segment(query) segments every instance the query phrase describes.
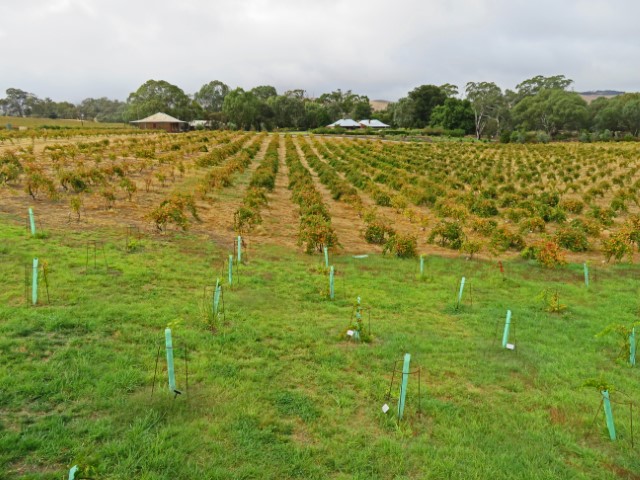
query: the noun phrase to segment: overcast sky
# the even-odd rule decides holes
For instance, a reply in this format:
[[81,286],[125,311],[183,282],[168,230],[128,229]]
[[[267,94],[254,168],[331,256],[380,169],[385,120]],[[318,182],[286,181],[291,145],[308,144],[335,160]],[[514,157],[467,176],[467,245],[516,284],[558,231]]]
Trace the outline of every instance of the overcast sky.
[[105,96],[123,100],[148,79],[165,80],[192,94],[210,80],[221,80],[233,88],[239,86],[248,89],[258,85],[274,85],[279,92],[300,88],[313,97],[339,88],[379,99],[396,100],[418,85],[452,83],[463,89],[467,81],[494,81],[503,88],[514,88],[517,83],[532,76],[562,74],[575,81],[574,90],[611,89],[640,92],[640,0],[392,0],[47,0],[0,0],[0,99],[8,87],[19,88],[43,97],[78,102],[85,98]]

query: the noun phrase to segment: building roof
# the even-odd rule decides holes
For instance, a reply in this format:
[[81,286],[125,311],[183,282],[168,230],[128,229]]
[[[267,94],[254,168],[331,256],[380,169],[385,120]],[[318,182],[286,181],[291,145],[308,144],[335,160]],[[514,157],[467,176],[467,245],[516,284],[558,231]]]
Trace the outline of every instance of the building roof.
[[334,127],[353,128],[359,128],[361,125],[357,122],[351,119],[341,119],[327,126],[330,127]]
[[358,123],[362,125],[362,126],[374,128],[389,128],[390,126],[376,119],[368,119],[366,120],[360,120]]
[[187,122],[177,119],[167,114],[160,112],[152,115],[145,118],[138,120],[132,121],[129,123],[187,123]]

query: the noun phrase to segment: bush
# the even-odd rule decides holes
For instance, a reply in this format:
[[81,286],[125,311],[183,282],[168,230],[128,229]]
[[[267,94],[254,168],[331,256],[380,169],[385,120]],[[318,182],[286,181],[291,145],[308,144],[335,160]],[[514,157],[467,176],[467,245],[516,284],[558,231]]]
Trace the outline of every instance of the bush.
[[522,253],[521,256],[526,259],[535,259],[544,266],[548,268],[553,268],[567,264],[566,263],[566,258],[559,245],[554,240],[543,240],[525,248]]
[[539,143],[547,144],[550,142],[551,138],[546,132],[539,132],[536,134],[536,138],[538,142]]
[[546,223],[541,217],[537,216],[526,218],[520,222],[519,226],[519,230],[521,233],[534,232],[544,232],[546,228]]
[[320,214],[308,214],[301,217],[300,224],[298,244],[300,245],[304,244],[306,253],[322,252],[324,246],[329,247],[337,245],[337,236],[332,228],[330,220]]
[[234,230],[239,233],[244,233],[250,230],[254,226],[262,222],[262,218],[259,212],[250,207],[242,206],[234,213]]
[[481,235],[486,237],[490,236],[497,227],[497,221],[483,218],[473,218],[470,223],[470,227],[472,231],[476,232]]
[[456,221],[450,222],[452,221],[441,220],[434,228],[430,234],[428,241],[430,243],[434,243],[439,238],[438,242],[441,247],[448,247],[457,250],[461,248],[465,236],[461,225]]
[[383,192],[376,192],[374,195],[374,200],[376,205],[388,207],[391,206],[391,200],[390,196]]
[[584,131],[581,131],[578,137],[578,140],[583,143],[590,143],[592,140],[592,136],[588,131],[582,130]]
[[495,230],[491,238],[491,246],[498,251],[505,251],[510,249],[520,251],[526,246],[524,240],[520,234],[512,231],[505,226],[501,226]]
[[384,222],[378,220],[374,220],[373,222],[367,224],[365,231],[364,237],[367,242],[373,244],[377,244],[382,245],[386,243],[389,239],[391,237],[395,235],[395,231],[388,225]]
[[173,223],[184,231],[188,229],[189,223],[184,210],[189,211],[194,219],[199,220],[196,209],[195,203],[191,195],[174,194],[171,198],[166,199],[155,209],[149,215],[150,219],[155,223],[158,231],[163,231],[168,223]]
[[384,246],[383,253],[391,252],[391,253],[400,258],[412,258],[417,256],[417,240],[415,236],[411,235],[404,235],[398,234],[390,237]]
[[585,232],[580,229],[569,226],[560,228],[556,233],[555,236],[557,243],[562,247],[574,252],[582,252],[588,250],[589,244]]
[[498,210],[496,206],[495,201],[488,199],[484,198],[480,198],[475,201],[471,207],[471,212],[481,217],[489,217],[494,216],[498,214]]
[[575,199],[564,199],[559,203],[559,207],[568,212],[576,214],[581,214],[583,210],[585,205],[582,201]]
[[23,170],[22,164],[20,162],[17,155],[11,151],[7,151],[0,156],[0,185],[17,179]]
[[607,239],[602,239],[602,250],[608,263],[613,258],[616,262],[620,262],[626,255],[631,259],[633,252],[632,244],[630,242],[628,236],[624,230],[613,234]]
[[467,238],[463,243],[461,247],[461,251],[469,255],[469,258],[473,259],[473,255],[477,253],[482,249],[483,243],[479,239],[475,238]]

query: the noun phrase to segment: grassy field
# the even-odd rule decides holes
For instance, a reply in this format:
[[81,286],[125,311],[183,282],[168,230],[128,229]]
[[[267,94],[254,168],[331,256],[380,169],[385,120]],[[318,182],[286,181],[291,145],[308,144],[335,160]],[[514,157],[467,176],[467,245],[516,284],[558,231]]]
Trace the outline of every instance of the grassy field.
[[23,126],[31,128],[36,128],[46,126],[63,127],[86,128],[94,129],[101,128],[116,129],[125,127],[129,127],[122,123],[104,123],[89,121],[84,121],[73,119],[56,119],[44,118],[26,117],[4,116],[0,116],[0,127],[5,128],[7,124],[11,124],[13,128],[15,128]]
[[[590,288],[584,286],[582,264],[549,271],[524,260],[505,261],[504,278],[496,263],[428,256],[423,279],[418,276],[418,261],[373,255],[363,258],[331,253],[331,262],[337,271],[335,300],[328,299],[328,278],[321,259],[276,246],[249,244],[232,288],[227,287],[225,260],[231,251],[232,237],[224,244],[195,233],[140,237],[127,251],[124,228],[107,227],[84,230],[52,227],[41,239],[28,236],[22,219],[6,213],[0,216],[0,358],[0,479],[61,479],[73,464],[92,467],[91,478],[182,479],[316,478],[415,479],[588,479],[638,478],[640,461],[631,440],[628,400],[637,401],[640,373],[617,356],[621,348],[615,336],[595,337],[610,323],[630,325],[638,319],[638,266],[627,265],[592,267]],[[410,375],[405,419],[397,422],[398,376],[387,399],[393,368],[406,352],[412,355],[412,368],[422,372],[419,396],[417,374]],[[357,344],[346,337],[357,296],[370,311],[372,342]],[[601,396],[596,388],[582,386],[591,378],[610,384],[618,441],[610,442],[602,412],[596,417]],[[48,297],[40,274],[40,301],[34,308],[25,287],[25,269],[35,257],[47,265]],[[168,392],[163,329],[173,327],[179,397]],[[224,316],[212,330],[206,320],[216,276],[224,281]],[[512,351],[500,348],[506,309],[513,310]],[[454,308],[461,276],[467,281],[460,308]],[[566,308],[558,313],[548,311],[555,293]],[[94,240],[98,246],[95,265],[91,246]],[[385,401],[392,408],[386,415],[380,410]],[[158,351],[158,373],[152,393]]]

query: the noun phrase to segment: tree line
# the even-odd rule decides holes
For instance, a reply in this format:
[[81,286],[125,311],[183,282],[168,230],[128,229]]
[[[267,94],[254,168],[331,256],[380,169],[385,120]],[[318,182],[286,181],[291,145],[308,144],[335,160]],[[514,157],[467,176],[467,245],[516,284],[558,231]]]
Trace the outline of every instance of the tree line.
[[252,130],[295,129],[312,129],[323,127],[340,118],[368,119],[373,116],[397,128],[422,129],[437,129],[457,135],[474,135],[478,138],[499,138],[504,141],[519,140],[528,132],[537,132],[540,140],[556,138],[569,132],[590,138],[637,137],[640,130],[640,93],[627,93],[610,98],[600,97],[588,104],[578,93],[570,90],[573,81],[560,74],[547,77],[539,75],[519,83],[514,90],[503,90],[493,82],[468,82],[461,93],[455,85],[420,85],[396,102],[390,103],[386,109],[373,113],[368,96],[339,89],[311,99],[303,89],[291,90],[279,94],[274,86],[265,85],[246,90],[239,88],[232,89],[218,79],[204,85],[191,96],[179,87],[163,80],[149,80],[128,96],[126,102],[104,98],[88,98],[76,105],[69,102],[54,102],[50,98],[40,99],[35,95],[16,88],[7,89],[5,98],[0,100],[0,114],[15,116],[33,116],[53,118],[74,118],[108,122],[128,122],[161,111],[186,121],[200,119],[209,121],[213,127]]

